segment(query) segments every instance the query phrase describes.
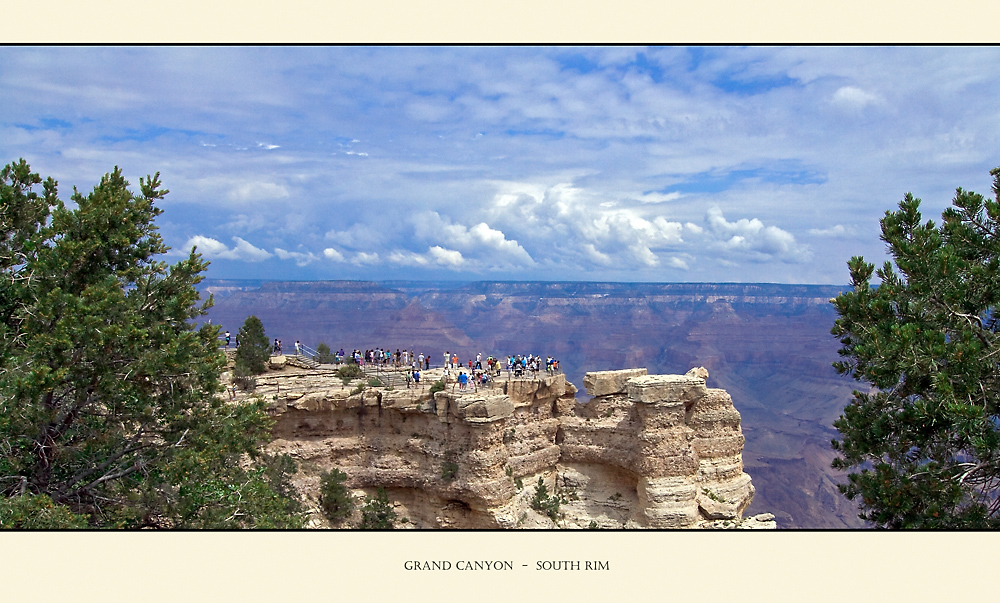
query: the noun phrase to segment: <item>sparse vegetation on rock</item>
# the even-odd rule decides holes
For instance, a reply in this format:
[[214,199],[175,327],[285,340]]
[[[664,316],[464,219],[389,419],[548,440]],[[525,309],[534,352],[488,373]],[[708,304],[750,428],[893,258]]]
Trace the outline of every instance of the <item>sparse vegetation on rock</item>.
[[335,362],[336,357],[332,352],[328,345],[324,342],[320,342],[317,346],[316,351],[317,353],[314,357],[314,361],[325,364],[331,364]]
[[530,504],[532,509],[541,513],[547,516],[553,521],[557,521],[561,518],[559,510],[561,504],[568,502],[565,498],[557,494],[549,495],[547,488],[544,483],[542,477],[539,477],[536,487],[535,492]]
[[354,507],[354,503],[349,491],[345,484],[348,475],[336,468],[330,471],[322,473],[320,477],[320,504],[324,514],[329,521],[336,523],[350,516]]
[[366,376],[362,368],[355,363],[347,363],[337,369],[336,374],[342,381],[344,385],[349,384],[351,380],[364,378]]
[[397,516],[394,510],[386,492],[383,487],[379,487],[375,496],[366,496],[365,503],[361,508],[361,522],[358,528],[366,530],[384,530],[393,529]]

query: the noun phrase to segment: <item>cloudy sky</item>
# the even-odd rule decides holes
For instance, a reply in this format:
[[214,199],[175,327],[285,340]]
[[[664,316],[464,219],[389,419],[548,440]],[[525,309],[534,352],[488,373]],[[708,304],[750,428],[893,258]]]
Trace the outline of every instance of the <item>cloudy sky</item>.
[[157,223],[175,258],[194,247],[213,262],[207,275],[214,278],[667,281],[846,283],[846,261],[857,253],[879,262],[885,257],[877,220],[909,191],[923,199],[924,216],[937,219],[958,186],[990,194],[990,169],[1000,164],[1000,48],[940,47],[1,47],[0,52],[0,156],[4,164],[23,156],[38,173],[58,179],[65,200],[74,186],[87,191],[116,164],[132,182],[157,170],[169,192]]

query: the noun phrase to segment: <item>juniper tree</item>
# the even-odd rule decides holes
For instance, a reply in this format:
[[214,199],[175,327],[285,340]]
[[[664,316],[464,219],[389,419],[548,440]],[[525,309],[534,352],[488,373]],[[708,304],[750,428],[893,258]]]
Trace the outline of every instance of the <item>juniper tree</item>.
[[259,375],[266,370],[266,364],[270,355],[271,348],[262,323],[256,316],[250,315],[238,331],[238,340],[240,344],[235,355],[235,373],[239,376]]
[[86,196],[74,189],[72,209],[58,199],[56,182],[40,179],[23,160],[0,170],[0,469],[0,523],[5,527],[300,527],[297,503],[287,477],[294,468],[286,458],[266,456],[261,448],[270,427],[261,401],[231,406],[220,395],[219,376],[226,359],[216,345],[218,327],[193,324],[212,302],[201,303],[194,287],[207,265],[195,251],[171,267],[156,258],[167,251],[153,221],[162,211],[154,204],[165,196],[157,175],[140,180],[139,193],[133,193],[117,167]]
[[334,362],[336,358],[329,347],[325,342],[320,342],[317,346],[316,350],[317,354],[315,355],[314,360],[320,363],[326,364],[330,364]]
[[349,490],[345,484],[348,478],[347,474],[335,468],[328,472],[322,473],[320,477],[320,504],[325,516],[332,522],[340,522],[351,514],[355,506]]
[[[871,385],[870,391],[857,391],[835,425],[841,435],[832,445],[839,454],[833,467],[852,471],[840,491],[858,502],[862,518],[882,528],[975,528],[1000,527],[1000,378],[997,304],[1000,299],[1000,168],[992,170],[994,199],[959,188],[940,225],[922,221],[918,200],[909,194],[881,220],[881,237],[893,259],[878,269],[856,256],[848,262],[853,289],[832,300],[839,315],[831,332],[840,338],[842,361],[835,363],[836,370]],[[871,285],[873,272],[881,283]]]
[[361,521],[359,528],[363,530],[381,530],[394,529],[394,523],[397,517],[392,505],[384,488],[380,486],[375,496],[366,496],[365,503],[361,508]]

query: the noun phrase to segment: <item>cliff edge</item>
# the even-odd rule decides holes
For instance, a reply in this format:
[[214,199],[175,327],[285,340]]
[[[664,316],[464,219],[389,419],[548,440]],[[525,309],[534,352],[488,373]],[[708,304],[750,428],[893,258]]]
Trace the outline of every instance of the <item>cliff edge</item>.
[[[432,394],[426,384],[440,377],[428,370],[421,388],[358,388],[356,383],[343,384],[331,372],[284,365],[283,369],[260,376],[255,394],[265,398],[276,421],[269,451],[288,453],[300,464],[295,484],[316,507],[320,473],[335,468],[345,472],[356,499],[384,486],[406,528],[775,528],[771,514],[742,518],[755,493],[749,475],[743,472],[741,418],[725,390],[706,388],[707,370],[698,367],[683,375],[648,375],[646,369],[592,372],[583,379],[590,401],[576,402],[577,388],[560,374],[500,380],[491,388],[462,390],[452,383]],[[328,526],[317,507],[312,511],[314,527]],[[350,518],[339,528],[356,524]]]

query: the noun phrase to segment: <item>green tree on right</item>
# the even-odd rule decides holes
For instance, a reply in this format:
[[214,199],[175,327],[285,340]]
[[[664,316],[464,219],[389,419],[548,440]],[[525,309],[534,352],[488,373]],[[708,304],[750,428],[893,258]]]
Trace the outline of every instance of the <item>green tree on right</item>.
[[[892,259],[878,269],[857,255],[848,262],[853,288],[832,300],[839,315],[831,332],[840,338],[842,361],[833,364],[837,371],[872,386],[866,391],[857,391],[834,425],[841,437],[831,443],[839,455],[832,466],[849,471],[848,482],[839,488],[850,500],[858,500],[861,518],[881,528],[1000,528],[1000,316],[996,310],[1000,299],[1000,167],[990,172],[993,177],[993,199],[959,188],[940,225],[921,221],[920,201],[909,194],[881,220],[881,236]],[[874,272],[880,281],[876,287],[870,283]]]

